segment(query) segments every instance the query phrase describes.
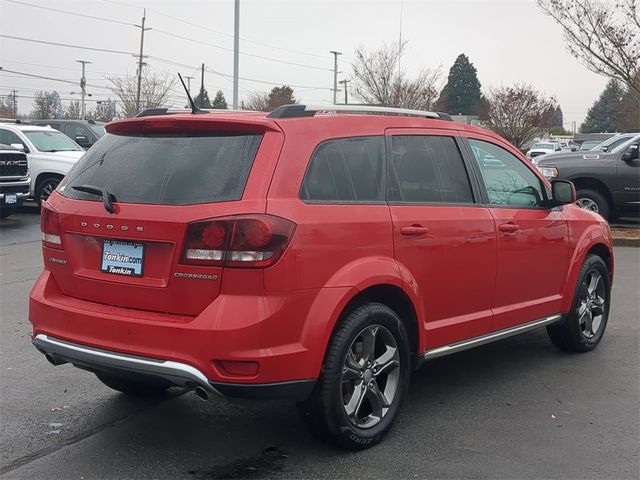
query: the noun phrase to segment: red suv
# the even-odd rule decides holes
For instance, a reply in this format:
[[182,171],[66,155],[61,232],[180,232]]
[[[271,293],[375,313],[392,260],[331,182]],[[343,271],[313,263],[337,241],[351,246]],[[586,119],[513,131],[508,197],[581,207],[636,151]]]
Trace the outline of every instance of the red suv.
[[30,293],[30,312],[34,345],[54,365],[69,363],[92,372],[107,386],[132,395],[159,394],[173,385],[194,390],[203,399],[218,394],[236,397],[295,399],[313,432],[345,447],[359,449],[378,443],[394,422],[407,391],[411,371],[426,360],[545,326],[553,343],[562,349],[585,352],[601,341],[608,318],[613,267],[610,233],[605,219],[575,206],[575,191],[570,181],[547,182],[516,148],[489,131],[448,121],[444,114],[366,107],[316,107],[290,104],[267,114],[240,112],[194,114],[159,111],[109,124],[105,135],[73,168],[41,210],[44,269]]

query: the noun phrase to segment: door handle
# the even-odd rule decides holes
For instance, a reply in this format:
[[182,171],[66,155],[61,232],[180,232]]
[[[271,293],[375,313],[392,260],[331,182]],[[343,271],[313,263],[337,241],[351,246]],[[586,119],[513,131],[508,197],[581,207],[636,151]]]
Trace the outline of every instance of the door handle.
[[520,230],[520,226],[518,224],[511,222],[507,222],[509,223],[504,223],[499,225],[498,229],[502,232],[509,233],[514,233]]
[[418,236],[426,234],[428,232],[428,228],[418,225],[413,225],[411,226],[405,226],[400,228],[400,231],[402,235],[409,236]]

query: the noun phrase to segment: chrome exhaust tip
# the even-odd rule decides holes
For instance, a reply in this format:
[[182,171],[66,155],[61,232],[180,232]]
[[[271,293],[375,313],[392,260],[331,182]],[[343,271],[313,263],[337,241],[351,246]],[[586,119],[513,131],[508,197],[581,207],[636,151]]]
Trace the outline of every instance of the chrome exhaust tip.
[[194,391],[197,396],[204,401],[207,401],[209,398],[209,394],[206,389],[200,386],[196,386],[198,387],[195,387]]

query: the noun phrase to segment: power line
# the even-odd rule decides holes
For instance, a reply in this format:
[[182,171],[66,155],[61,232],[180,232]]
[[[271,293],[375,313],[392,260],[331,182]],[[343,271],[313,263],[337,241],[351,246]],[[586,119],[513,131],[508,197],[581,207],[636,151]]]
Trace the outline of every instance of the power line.
[[50,11],[86,18],[103,21],[111,23],[124,25],[129,26],[133,26],[133,24],[112,19],[84,14],[48,7],[32,4],[25,2],[14,0],[3,0],[6,2]]
[[[246,52],[240,52],[240,55],[256,58],[283,64],[324,71],[331,71],[331,69],[311,65],[288,61]],[[192,42],[230,52],[235,51],[231,48],[229,48],[203,41],[155,28],[154,27],[154,32]]]
[[[221,31],[185,20],[181,18],[166,14],[155,9],[148,8],[148,11],[153,12],[161,16],[198,28],[214,33],[231,38],[233,38],[233,34]],[[276,46],[262,42],[252,40],[244,37],[239,37],[242,41],[253,44],[282,51],[319,58],[326,59],[327,56],[308,52]],[[141,9],[144,7],[140,7],[123,2],[112,0],[101,0],[107,3],[117,4],[133,8]]]
[[[1,69],[0,74],[6,72],[24,76],[29,77],[48,80],[75,85],[78,85],[78,83],[73,81],[44,76],[27,73],[4,69]],[[98,88],[111,90],[110,87],[102,86],[87,84],[87,86],[94,88]]]
[[41,44],[45,44],[65,47],[79,49],[95,51],[107,53],[121,54],[130,56],[135,54],[131,52],[120,51],[116,50],[105,49],[90,47],[55,42],[33,39],[29,38],[3,34],[0,34],[0,37],[16,40],[29,42]]

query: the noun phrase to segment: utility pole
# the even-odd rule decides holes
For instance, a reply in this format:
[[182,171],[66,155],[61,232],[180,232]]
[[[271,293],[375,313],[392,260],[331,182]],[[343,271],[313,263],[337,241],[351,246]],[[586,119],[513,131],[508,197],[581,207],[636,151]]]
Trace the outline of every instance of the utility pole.
[[232,104],[234,110],[238,110],[238,96],[239,74],[239,34],[240,12],[240,0],[235,0],[234,17],[234,60],[233,83],[233,99]]
[[201,85],[199,97],[200,99],[198,107],[202,108],[204,104],[204,73],[205,65],[206,64],[202,63],[201,70]]
[[402,49],[402,38],[403,16],[403,0],[400,0],[400,20],[399,29],[398,58],[398,74],[400,77],[401,73],[401,65]]
[[17,117],[17,92],[15,89],[12,91],[13,101],[13,118],[16,119]]
[[81,119],[84,120],[86,116],[85,100],[86,92],[85,64],[91,64],[92,62],[84,60],[77,60],[75,61],[82,64],[82,75],[80,80],[81,94]]
[[333,51],[328,52],[334,55],[334,76],[333,97],[333,104],[335,105],[337,102],[337,85],[338,65],[337,61],[338,55],[339,55],[343,54],[341,52]]
[[141,25],[134,25],[141,29],[140,51],[138,58],[138,79],[137,83],[136,106],[136,110],[140,112],[140,97],[141,91],[142,69],[144,64],[142,59],[146,57],[143,55],[144,39],[144,34],[146,30],[151,30],[151,28],[145,28],[146,14],[146,9],[143,9],[143,15]]
[[344,104],[347,105],[348,103],[348,95],[347,86],[350,81],[351,80],[345,79],[342,80],[337,83],[343,84],[344,86]]
[[[182,78],[185,78],[187,81],[187,90],[189,95],[191,94],[190,85],[190,80],[196,78],[192,76],[186,76]],[[186,105],[185,108],[190,108],[189,105]]]

